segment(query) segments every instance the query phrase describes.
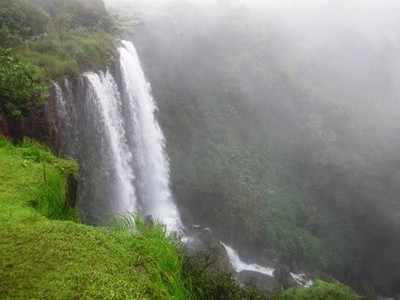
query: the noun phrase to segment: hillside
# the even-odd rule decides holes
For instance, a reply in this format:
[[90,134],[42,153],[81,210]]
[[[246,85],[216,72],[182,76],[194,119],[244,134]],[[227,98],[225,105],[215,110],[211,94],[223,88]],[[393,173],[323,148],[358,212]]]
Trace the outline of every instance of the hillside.
[[94,228],[77,223],[72,209],[68,208],[65,197],[66,180],[70,173],[77,171],[74,162],[58,159],[37,144],[26,143],[16,148],[1,138],[0,143],[0,238],[2,242],[0,246],[0,299],[184,299],[188,299],[188,290],[183,286],[182,261],[173,242],[167,239],[160,228],[144,229],[134,236],[125,230],[117,229]]

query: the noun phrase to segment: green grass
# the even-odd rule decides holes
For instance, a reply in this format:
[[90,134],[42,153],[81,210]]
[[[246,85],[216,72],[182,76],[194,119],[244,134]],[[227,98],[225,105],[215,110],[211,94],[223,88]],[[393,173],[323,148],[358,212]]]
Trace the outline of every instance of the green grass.
[[182,272],[182,261],[174,241],[166,238],[163,228],[158,226],[153,227],[137,226],[138,232],[134,234],[122,229],[95,228],[76,223],[72,209],[64,209],[66,176],[76,171],[76,164],[71,161],[58,159],[44,148],[32,142],[26,142],[21,146],[15,147],[3,139],[0,140],[0,299],[189,299],[190,295],[184,284]]

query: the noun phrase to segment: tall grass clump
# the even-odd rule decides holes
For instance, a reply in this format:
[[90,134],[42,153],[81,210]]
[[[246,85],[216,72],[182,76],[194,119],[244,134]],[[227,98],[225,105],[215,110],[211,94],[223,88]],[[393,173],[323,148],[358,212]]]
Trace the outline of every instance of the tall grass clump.
[[146,284],[151,292],[149,295],[151,299],[192,299],[191,293],[187,286],[183,271],[183,255],[181,243],[176,237],[168,235],[165,226],[157,223],[147,223],[142,217],[135,215],[117,218],[112,222],[111,231],[123,235],[127,240],[131,249],[138,255],[139,259],[136,261],[135,266],[140,272],[144,272],[148,275]]
[[[14,147],[14,151],[23,159],[22,165],[27,169],[32,162],[40,166],[42,173],[35,188],[32,189],[33,196],[29,203],[40,213],[50,219],[65,220],[76,220],[75,210],[69,206],[67,196],[67,183],[69,176],[73,176],[77,173],[78,169],[77,163],[73,160],[57,158],[44,146],[32,140],[25,139],[20,146]],[[3,145],[10,146],[8,142],[2,139]]]

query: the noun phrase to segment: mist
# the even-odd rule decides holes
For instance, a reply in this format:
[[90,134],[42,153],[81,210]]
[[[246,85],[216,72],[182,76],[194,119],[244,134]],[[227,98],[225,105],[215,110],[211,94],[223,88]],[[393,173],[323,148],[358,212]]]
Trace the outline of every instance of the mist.
[[[400,179],[398,151],[400,147],[400,112],[399,97],[400,3],[396,1],[357,0],[261,1],[252,0],[234,1],[109,1],[108,7],[136,24],[127,36],[135,41],[160,108],[160,120],[166,132],[168,150],[171,160],[173,188],[186,223],[210,226],[217,236],[236,247],[245,255],[266,258],[265,249],[272,249],[280,256],[280,241],[274,241],[271,232],[274,204],[287,213],[293,208],[293,203],[286,207],[277,195],[301,193],[302,220],[293,221],[306,232],[322,240],[324,254],[330,252],[328,261],[316,267],[362,291],[366,282],[373,284],[378,293],[390,295],[400,292],[399,230],[400,226]],[[303,253],[279,258],[294,266],[306,269],[310,259]]]

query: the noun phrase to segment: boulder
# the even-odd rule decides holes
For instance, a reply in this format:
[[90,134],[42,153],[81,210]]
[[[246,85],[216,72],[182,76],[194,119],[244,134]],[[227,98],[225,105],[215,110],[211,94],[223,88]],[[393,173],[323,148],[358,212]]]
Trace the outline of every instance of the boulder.
[[292,276],[290,272],[290,268],[285,265],[281,264],[277,266],[276,267],[274,273],[275,278],[279,283],[282,288],[285,289],[293,287],[297,287],[298,285]]
[[251,271],[241,271],[236,276],[238,281],[242,284],[246,286],[253,287],[265,292],[270,293],[272,293],[280,290],[281,286],[281,284],[273,277],[262,273]]
[[210,228],[203,228],[199,226],[195,225],[192,229],[190,233],[190,237],[188,237],[185,246],[187,256],[200,262],[207,266],[207,271],[216,272],[233,273],[233,269],[230,262],[229,258],[223,246],[218,239],[215,238]]

